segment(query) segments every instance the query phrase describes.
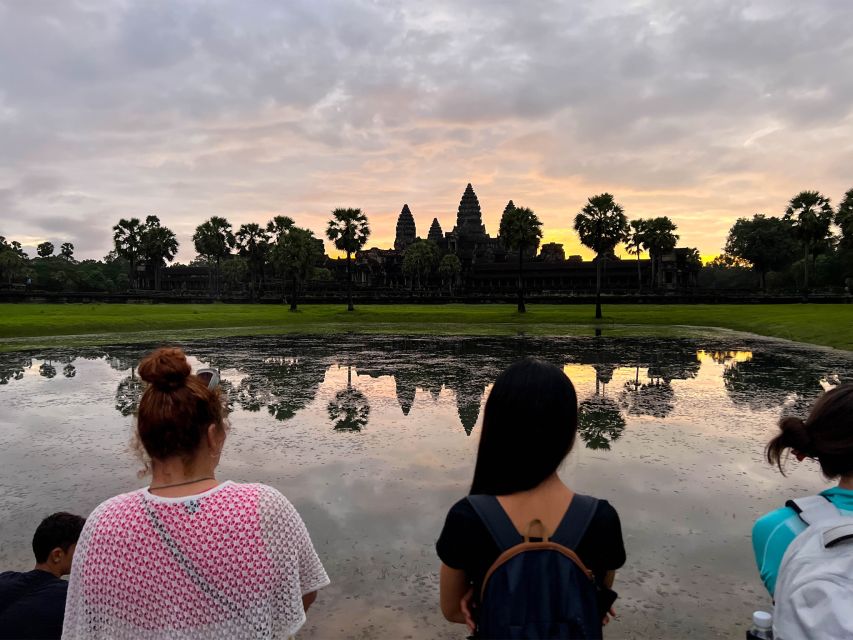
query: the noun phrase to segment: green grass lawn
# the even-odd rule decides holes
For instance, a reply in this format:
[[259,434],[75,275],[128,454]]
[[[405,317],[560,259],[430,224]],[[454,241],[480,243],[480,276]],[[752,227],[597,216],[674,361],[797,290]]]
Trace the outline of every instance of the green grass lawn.
[[527,314],[517,314],[514,305],[363,305],[348,313],[343,305],[307,305],[294,314],[285,305],[173,304],[0,304],[0,349],[6,350],[59,344],[78,345],[112,342],[182,340],[196,337],[296,332],[310,333],[353,332],[460,335],[490,335],[522,332],[542,334],[587,334],[599,327],[625,335],[648,332],[657,327],[685,326],[731,329],[853,351],[853,305],[796,304],[792,305],[605,305],[603,320],[595,322],[593,305],[529,305]]

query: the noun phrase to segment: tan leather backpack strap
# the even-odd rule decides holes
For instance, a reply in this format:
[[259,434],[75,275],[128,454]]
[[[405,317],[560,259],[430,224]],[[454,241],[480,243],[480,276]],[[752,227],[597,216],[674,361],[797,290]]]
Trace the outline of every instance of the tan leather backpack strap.
[[[528,525],[527,532],[524,537],[524,543],[530,543],[532,538],[539,538],[544,542],[549,541],[549,534],[543,522],[539,518],[531,520],[531,521]],[[538,533],[534,533],[534,529],[538,529]]]

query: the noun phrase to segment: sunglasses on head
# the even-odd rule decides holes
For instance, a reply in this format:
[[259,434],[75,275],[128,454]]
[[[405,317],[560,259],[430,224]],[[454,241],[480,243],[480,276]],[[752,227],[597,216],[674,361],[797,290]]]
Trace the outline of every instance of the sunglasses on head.
[[196,371],[196,376],[206,383],[209,390],[212,390],[218,386],[220,382],[220,377],[217,370],[209,368],[204,368]]

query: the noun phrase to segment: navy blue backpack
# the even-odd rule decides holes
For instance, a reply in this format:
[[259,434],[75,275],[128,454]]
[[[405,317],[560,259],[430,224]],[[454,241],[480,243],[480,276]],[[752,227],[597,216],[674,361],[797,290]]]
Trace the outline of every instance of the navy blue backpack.
[[[597,598],[597,588],[591,573],[574,552],[593,518],[598,502],[594,497],[575,494],[566,514],[553,535],[548,537],[540,520],[533,520],[525,537],[520,535],[495,496],[469,495],[468,500],[489,531],[501,553],[484,578],[480,600],[478,627],[478,637],[489,639],[602,639],[602,627]],[[542,542],[531,542],[531,534],[537,524],[541,529]]]

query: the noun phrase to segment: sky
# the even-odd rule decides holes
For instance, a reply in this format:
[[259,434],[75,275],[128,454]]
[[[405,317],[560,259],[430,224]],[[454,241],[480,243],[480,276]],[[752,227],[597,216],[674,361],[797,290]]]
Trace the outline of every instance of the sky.
[[407,202],[423,238],[434,216],[449,232],[465,185],[471,181],[479,197],[487,231],[495,236],[506,201],[532,208],[543,222],[544,242],[564,242],[567,254],[583,252],[571,223],[590,195],[613,192],[629,218],[669,215],[677,224],[682,246],[697,247],[705,257],[719,253],[733,221],[759,212],[781,216],[788,200],[802,189],[819,189],[836,203],[853,184],[853,4],[847,0],[576,0],[570,1],[213,0],[0,0],[0,234],[31,248],[43,241],[74,243],[77,258],[102,258],[111,248],[111,228],[120,218],[155,214],[178,235],[182,262],[194,257],[191,236],[196,226],[212,215],[224,216],[236,226],[285,214],[322,236],[333,207],[361,207],[371,222],[370,246],[391,247],[398,213]]

